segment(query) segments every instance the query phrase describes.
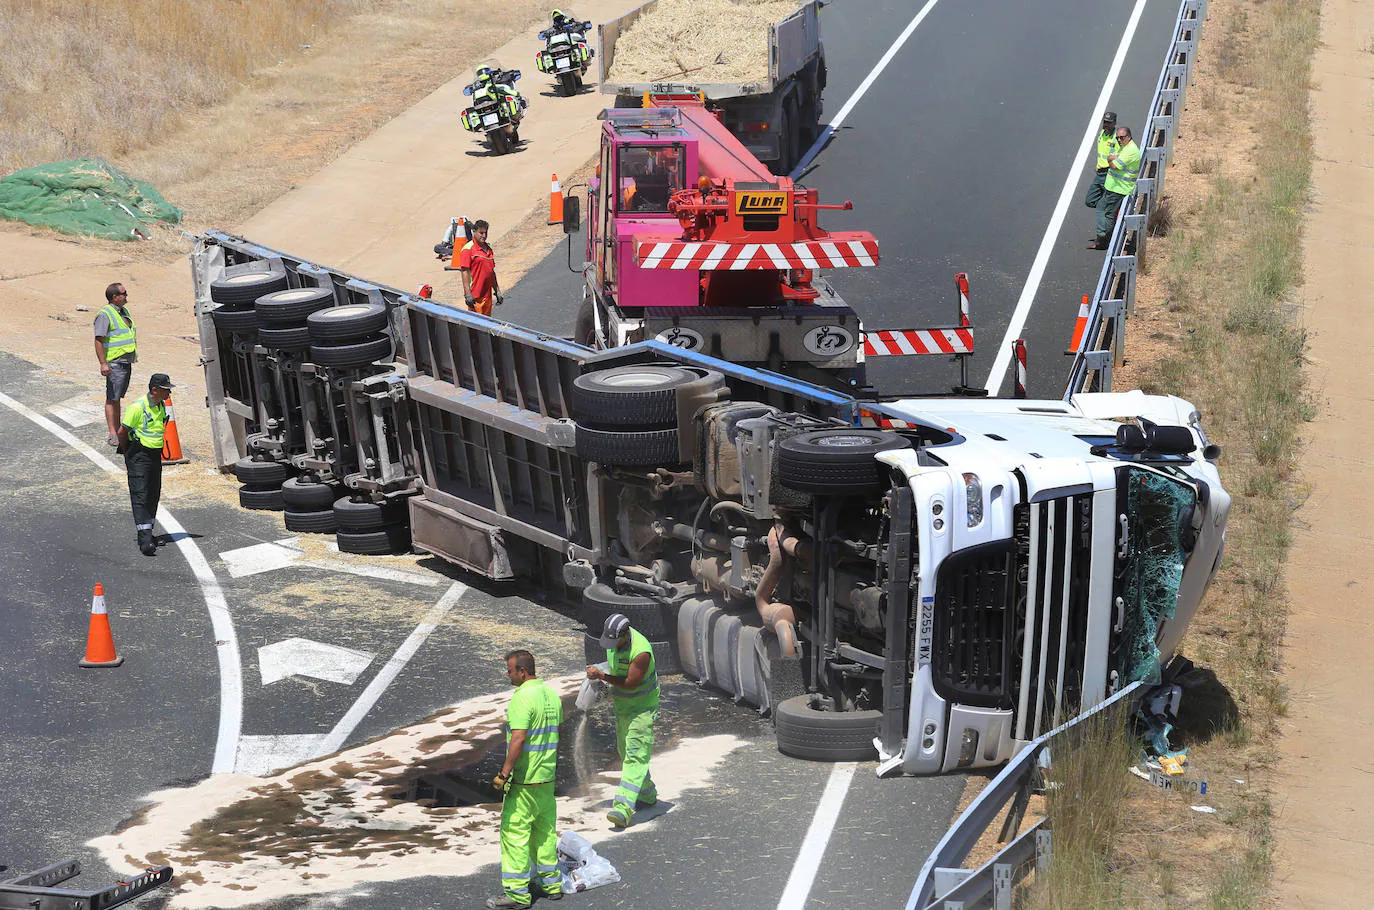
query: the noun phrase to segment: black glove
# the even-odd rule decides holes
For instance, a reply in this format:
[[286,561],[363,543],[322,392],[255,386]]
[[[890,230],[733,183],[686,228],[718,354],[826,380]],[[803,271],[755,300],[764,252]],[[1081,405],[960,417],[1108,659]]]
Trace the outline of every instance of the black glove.
[[470,308],[475,305],[475,297],[470,293],[465,293],[464,296],[465,304]]
[[500,306],[504,303],[504,298],[502,294],[499,290],[493,290],[493,300],[495,306]]

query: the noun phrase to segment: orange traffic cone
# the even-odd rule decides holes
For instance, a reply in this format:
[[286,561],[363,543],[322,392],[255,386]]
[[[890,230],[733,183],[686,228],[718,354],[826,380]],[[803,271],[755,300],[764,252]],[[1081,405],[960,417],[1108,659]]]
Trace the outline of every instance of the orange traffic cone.
[[164,444],[161,461],[163,465],[185,464],[190,461],[183,456],[170,395],[166,402],[167,419],[164,431]]
[[557,176],[552,174],[551,189],[549,224],[561,224],[563,221],[563,196]]
[[98,582],[94,588],[85,658],[79,662],[79,666],[86,668],[107,668],[120,666],[124,659],[116,654],[105,604],[102,585]]
[[462,250],[468,239],[466,224],[463,218],[460,217],[455,220],[455,228],[453,240],[453,249],[449,268],[456,269],[460,267],[460,255]]
[[1076,319],[1069,347],[1064,352],[1068,355],[1075,355],[1079,350],[1087,324],[1089,313],[1089,295],[1084,294],[1082,298],[1078,315]]

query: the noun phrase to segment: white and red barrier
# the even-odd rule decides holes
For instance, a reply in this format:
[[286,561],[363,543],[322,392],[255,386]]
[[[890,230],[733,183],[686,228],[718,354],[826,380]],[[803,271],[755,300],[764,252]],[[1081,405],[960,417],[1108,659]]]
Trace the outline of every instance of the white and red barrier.
[[838,239],[789,243],[729,243],[706,241],[635,241],[636,263],[640,268],[652,269],[715,271],[720,270],[780,270],[859,267],[876,266],[879,261],[878,241],[866,235],[853,239]]
[[936,354],[971,354],[975,351],[972,328],[884,330],[863,333],[863,350],[866,357]]

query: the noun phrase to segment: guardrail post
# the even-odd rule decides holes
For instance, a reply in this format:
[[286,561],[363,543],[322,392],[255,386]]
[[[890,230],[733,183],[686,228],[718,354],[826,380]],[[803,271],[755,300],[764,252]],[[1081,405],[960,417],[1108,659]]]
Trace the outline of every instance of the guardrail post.
[[1043,827],[1035,833],[1035,858],[1037,875],[1047,875],[1050,870],[1052,851],[1052,831]]
[[937,867],[934,871],[934,889],[937,896],[949,893],[951,891],[966,879],[972,875],[972,870],[959,868]]
[[1123,276],[1124,283],[1119,300],[1124,301],[1126,308],[1126,315],[1133,315],[1134,309],[1134,300],[1136,287],[1137,257],[1125,254],[1112,256],[1111,263],[1113,272]]
[[1148,215],[1150,208],[1147,196],[1147,202],[1142,207],[1142,213],[1126,215],[1122,218],[1124,232],[1135,232],[1135,257],[1139,263],[1144,261],[1147,237]]
[[1168,106],[1168,127],[1166,131],[1165,154],[1167,163],[1172,163],[1174,159],[1173,150],[1178,127],[1181,122],[1182,89],[1161,89],[1159,93],[1161,106]]
[[1084,365],[1087,371],[1096,374],[1096,379],[1087,384],[1087,391],[1107,392],[1111,390],[1112,350],[1085,352],[1083,356]]
[[993,866],[993,910],[1012,910],[1013,876],[1013,867],[1008,863],[998,863]]

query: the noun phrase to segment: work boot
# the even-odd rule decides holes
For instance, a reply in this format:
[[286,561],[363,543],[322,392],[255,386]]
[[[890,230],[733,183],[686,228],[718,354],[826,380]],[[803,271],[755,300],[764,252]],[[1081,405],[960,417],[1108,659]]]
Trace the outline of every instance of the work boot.
[[560,901],[563,897],[563,892],[543,892],[543,899],[550,901]]
[[138,545],[141,552],[146,556],[155,556],[156,552],[156,545],[153,533],[151,529],[142,529],[138,531]]
[[627,827],[630,822],[631,811],[628,807],[617,803],[607,814],[606,818],[615,828],[619,829]]
[[642,797],[636,800],[635,805],[636,809],[645,808],[649,808],[655,806],[658,801],[655,795],[650,797]]
[[519,902],[507,895],[503,894],[501,896],[488,898],[486,902],[486,907],[490,910],[515,910],[515,908],[529,908],[532,904]]

